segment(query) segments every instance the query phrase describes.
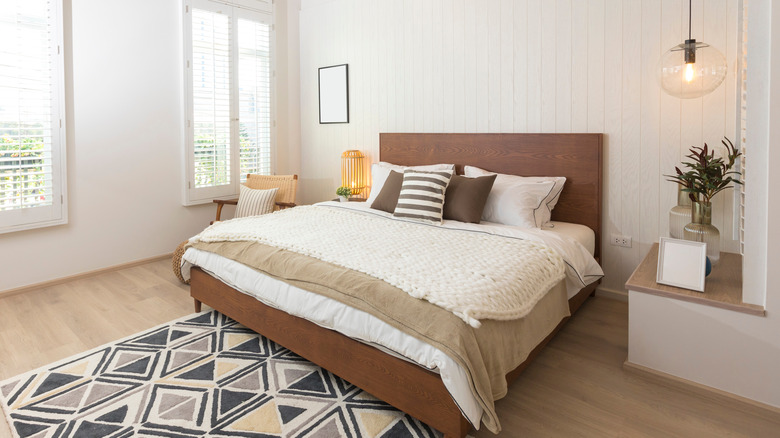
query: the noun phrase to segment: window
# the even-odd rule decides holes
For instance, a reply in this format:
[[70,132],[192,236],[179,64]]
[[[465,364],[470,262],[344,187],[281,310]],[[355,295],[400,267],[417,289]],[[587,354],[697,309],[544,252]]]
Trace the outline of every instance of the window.
[[273,145],[272,56],[272,22],[271,3],[260,0],[240,0],[220,2],[209,0],[186,0],[184,15],[185,48],[186,144],[186,161],[187,175],[185,205],[209,202],[215,197],[237,195],[239,183],[244,181],[248,173],[269,174],[273,173],[272,158]]
[[64,72],[63,65],[61,0],[4,0],[0,12],[0,233],[67,223],[65,163]]

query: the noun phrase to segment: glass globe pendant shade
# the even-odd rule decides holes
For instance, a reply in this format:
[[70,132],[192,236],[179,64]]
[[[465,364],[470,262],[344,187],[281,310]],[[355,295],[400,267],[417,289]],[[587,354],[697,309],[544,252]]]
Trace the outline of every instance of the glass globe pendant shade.
[[666,93],[679,98],[688,99],[701,97],[715,90],[724,80],[727,73],[727,66],[725,57],[716,49],[704,43],[691,39],[668,50],[660,59],[658,65],[658,78],[659,84]]

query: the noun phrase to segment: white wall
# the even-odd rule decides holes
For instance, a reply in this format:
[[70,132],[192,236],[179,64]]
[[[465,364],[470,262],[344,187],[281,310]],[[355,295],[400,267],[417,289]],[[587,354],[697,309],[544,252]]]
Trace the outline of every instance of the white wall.
[[[737,0],[694,0],[693,35],[725,53],[732,71],[723,85],[705,98],[684,101],[665,95],[655,83],[656,64],[664,50],[681,42],[687,34],[687,0],[589,0],[402,0],[303,0],[301,15],[301,201],[313,202],[332,198],[339,183],[339,156],[346,149],[362,149],[373,161],[378,159],[378,132],[605,132],[603,264],[606,272],[603,288],[623,291],[626,279],[659,236],[668,233],[668,210],[676,201],[676,187],[661,176],[671,172],[691,145],[719,145],[723,135],[735,140],[735,63],[737,36]],[[349,62],[350,76],[350,124],[319,125],[318,121],[317,67]],[[737,251],[732,235],[732,193],[727,193],[715,198],[714,223],[721,231],[724,250]],[[633,236],[634,248],[611,247],[606,240],[611,233]]]
[[276,67],[276,111],[277,115],[276,169],[276,174],[301,174],[300,165],[301,160],[300,151],[300,51],[299,22],[300,0],[280,0],[275,2]]
[[780,280],[772,268],[780,267],[780,232],[777,226],[770,226],[768,219],[780,214],[780,192],[768,189],[780,187],[780,175],[768,170],[780,167],[780,76],[780,27],[771,23],[780,23],[780,7],[772,8],[772,1],[758,0],[749,2],[748,69],[748,159],[746,217],[748,221],[745,251],[745,297],[752,297],[760,304],[765,304],[766,317],[759,317],[630,291],[629,303],[629,361],[641,365],[775,406],[780,408],[780,379],[777,374],[780,361],[780,315]]
[[[182,133],[181,10],[179,1],[137,0],[130,3],[116,0],[65,0],[67,117],[68,147],[69,225],[0,235],[0,291],[6,290],[172,252],[180,242],[202,230],[214,216],[214,204],[190,207],[182,207]],[[284,59],[285,79],[290,76],[292,83],[284,82],[282,97],[287,102],[288,88],[298,89],[296,51],[291,65]],[[297,125],[288,123],[288,111],[298,112],[296,94],[279,118],[284,126],[297,131]],[[285,161],[276,168],[282,172],[290,168],[289,155],[282,153],[276,157]],[[277,141],[287,150],[286,131],[277,136]],[[298,32],[296,12],[292,32],[296,40]],[[280,43],[286,48],[288,41],[285,29]],[[287,67],[296,72],[288,75]]]
[[3,273],[0,291],[171,252],[178,243],[206,226],[215,209],[211,206],[182,207],[181,60],[180,9],[176,1],[137,0],[131,7],[120,1],[83,0],[65,2],[65,23],[68,181],[69,193],[69,225],[0,235],[0,264]]

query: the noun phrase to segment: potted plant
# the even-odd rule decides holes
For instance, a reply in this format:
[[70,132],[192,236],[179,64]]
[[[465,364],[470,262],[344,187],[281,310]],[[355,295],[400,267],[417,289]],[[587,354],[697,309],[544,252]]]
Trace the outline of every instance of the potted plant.
[[714,266],[719,259],[720,238],[718,229],[711,224],[712,216],[712,208],[711,201],[714,196],[722,191],[732,187],[736,184],[743,184],[736,178],[740,175],[739,171],[733,169],[740,154],[728,138],[724,137],[722,142],[726,149],[727,154],[725,158],[715,156],[715,151],[708,148],[707,143],[702,147],[692,147],[686,157],[693,161],[682,163],[687,170],[683,172],[679,167],[675,167],[676,175],[665,175],[670,181],[679,184],[683,192],[687,193],[693,204],[691,223],[685,226],[683,233],[683,239],[707,243],[707,254]]
[[350,195],[351,197],[352,192],[350,188],[345,186],[342,186],[337,188],[336,193],[338,196],[340,201],[343,202],[347,202],[349,197]]

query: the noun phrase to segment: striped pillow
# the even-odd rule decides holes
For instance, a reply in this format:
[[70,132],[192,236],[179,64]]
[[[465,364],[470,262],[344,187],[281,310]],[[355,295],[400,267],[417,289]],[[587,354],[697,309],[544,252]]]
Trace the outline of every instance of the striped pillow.
[[394,211],[393,216],[441,223],[442,219],[444,200],[446,189],[454,171],[419,171],[408,169],[404,171],[403,181],[397,204]]
[[275,204],[275,198],[278,191],[278,188],[264,190],[252,189],[240,184],[240,192],[237,206],[235,214],[235,218],[260,215],[273,212]]

